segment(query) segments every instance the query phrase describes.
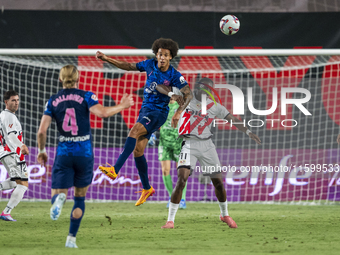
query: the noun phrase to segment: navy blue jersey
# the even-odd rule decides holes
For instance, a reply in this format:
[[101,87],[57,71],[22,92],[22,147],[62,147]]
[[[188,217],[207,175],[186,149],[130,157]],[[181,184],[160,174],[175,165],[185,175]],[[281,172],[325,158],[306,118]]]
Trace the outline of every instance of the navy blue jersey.
[[73,88],[71,89],[63,89],[53,96],[48,100],[44,114],[49,116],[55,119],[59,133],[59,142],[57,152],[57,156],[79,156],[92,157],[93,153],[92,146],[92,138],[90,124],[90,113],[89,108],[97,104],[98,104],[98,99],[94,93]]
[[157,84],[161,84],[181,89],[188,84],[182,75],[171,65],[170,66],[167,71],[163,72],[158,68],[158,61],[155,59],[149,59],[144,61],[143,61],[136,64],[137,69],[141,72],[145,71],[147,74],[147,78],[146,83],[144,89],[144,100],[142,106],[150,109],[151,110],[160,110],[164,112],[168,113],[169,109],[168,105],[170,100],[169,96],[159,93],[156,89]]

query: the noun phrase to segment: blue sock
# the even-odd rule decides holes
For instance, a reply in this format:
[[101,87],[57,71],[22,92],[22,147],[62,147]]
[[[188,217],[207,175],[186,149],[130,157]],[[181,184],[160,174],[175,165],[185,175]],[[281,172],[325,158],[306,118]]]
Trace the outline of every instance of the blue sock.
[[55,204],[54,203],[56,199],[59,194],[55,194],[51,199],[51,204]]
[[142,182],[143,189],[150,189],[151,187],[149,183],[148,174],[148,166],[145,158],[143,154],[141,157],[135,157],[135,161],[136,167],[137,167],[141,182]]
[[128,137],[125,143],[125,144],[124,148],[122,152],[119,156],[117,160],[115,166],[114,164],[115,170],[115,171],[118,175],[118,173],[125,162],[130,155],[133,151],[135,149],[136,143],[136,139],[131,137]]
[[[74,197],[74,204],[73,208],[71,212],[71,219],[70,223],[69,236],[71,236],[76,237],[81,221],[85,211],[85,197]],[[72,215],[73,211],[77,208],[80,208],[82,211],[82,215],[81,217],[77,219],[72,217]]]

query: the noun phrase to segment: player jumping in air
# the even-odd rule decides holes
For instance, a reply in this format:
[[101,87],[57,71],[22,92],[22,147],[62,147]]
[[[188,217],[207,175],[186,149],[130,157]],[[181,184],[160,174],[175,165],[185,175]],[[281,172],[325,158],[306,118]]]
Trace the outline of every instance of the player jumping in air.
[[[211,129],[212,123],[215,117],[232,121],[235,126],[241,131],[245,133],[258,144],[261,144],[260,138],[241,124],[234,124],[240,121],[236,118],[223,106],[207,98],[207,115],[202,115],[202,104],[200,100],[205,90],[210,90],[209,87],[213,87],[213,81],[208,78],[202,78],[196,83],[194,92],[195,96],[181,116],[179,127],[179,135],[185,139],[180,154],[178,168],[178,180],[175,188],[172,194],[169,209],[168,219],[166,223],[162,228],[174,228],[174,219],[179,206],[183,190],[186,184],[188,178],[191,174],[196,165],[197,160],[199,161],[202,169],[209,169],[210,166],[221,166],[216,149],[211,139],[212,134]],[[226,192],[223,184],[222,173],[214,172],[209,173],[212,182],[215,188],[215,193],[219,203],[221,213],[220,220],[228,224],[229,228],[237,228],[237,225],[232,218],[228,215]],[[166,93],[167,88],[160,84],[157,89],[163,93]]]
[[22,199],[28,187],[28,179],[27,168],[24,156],[29,154],[29,151],[27,147],[23,142],[22,135],[22,127],[15,113],[18,109],[19,105],[19,97],[17,92],[11,90],[5,92],[4,97],[6,108],[0,115],[0,161],[5,167],[10,178],[0,183],[0,190],[14,189],[14,190],[6,207],[2,212],[0,219],[7,221],[15,221],[10,214],[13,208],[17,206]]
[[[171,99],[169,105],[169,112],[167,120],[164,124],[160,129],[160,133],[158,149],[158,156],[161,163],[162,171],[162,176],[164,184],[169,195],[171,197],[173,189],[173,185],[172,180],[170,173],[171,164],[171,160],[175,161],[177,165],[179,159],[179,155],[181,150],[183,138],[178,138],[178,129],[171,127],[171,121],[173,116],[177,110],[179,106],[177,102]],[[186,195],[186,187],[185,185],[180,203],[179,208],[184,209],[186,208],[186,203],[185,199]],[[170,198],[168,204],[166,205],[168,209],[170,202]]]
[[[173,117],[173,122],[177,124],[181,114],[192,98],[191,91],[185,79],[169,62],[177,55],[178,49],[178,44],[170,39],[161,38],[154,41],[152,48],[155,58],[146,60],[138,63],[130,63],[110,58],[98,51],[96,57],[126,71],[135,71],[146,72],[147,78],[144,90],[144,99],[137,121],[130,131],[122,152],[113,167],[99,167],[101,171],[109,177],[114,180],[128,157],[133,152],[135,162],[143,187],[142,193],[135,205],[138,206],[144,203],[148,197],[153,195],[155,192],[154,188],[149,184],[148,175],[148,166],[144,154],[145,148],[151,135],[163,125],[167,118],[169,110],[168,104],[171,97],[181,105]],[[168,87],[176,87],[183,93],[183,98],[173,93],[166,95],[159,93],[156,89],[157,84],[163,84]]]
[[88,188],[92,181],[94,161],[90,123],[90,112],[99,117],[104,118],[112,116],[129,107],[134,104],[132,97],[125,94],[122,98],[121,103],[115,106],[109,107],[105,107],[98,103],[98,99],[94,93],[81,90],[78,89],[79,74],[77,68],[72,65],[66,65],[60,71],[59,78],[63,85],[63,89],[56,94],[51,96],[47,103],[40,125],[38,133],[38,145],[39,149],[38,160],[39,164],[45,164],[48,160],[45,147],[47,135],[47,130],[50,125],[53,117],[56,122],[59,135],[59,141],[56,155],[52,171],[52,194],[50,216],[52,220],[57,220],[60,216],[63,205],[66,200],[68,189],[74,186],[74,205],[71,213],[70,226],[65,246],[71,248],[78,248],[76,244],[76,236],[83,216],[85,211],[85,198]]

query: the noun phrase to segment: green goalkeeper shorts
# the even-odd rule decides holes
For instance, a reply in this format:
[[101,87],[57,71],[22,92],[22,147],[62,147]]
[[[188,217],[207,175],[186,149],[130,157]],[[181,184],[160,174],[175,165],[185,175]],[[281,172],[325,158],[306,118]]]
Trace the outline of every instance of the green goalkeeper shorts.
[[159,161],[163,161],[172,160],[176,162],[178,162],[179,158],[179,156],[182,146],[182,139],[177,139],[173,142],[164,142],[161,138],[159,143],[158,150],[158,157]]

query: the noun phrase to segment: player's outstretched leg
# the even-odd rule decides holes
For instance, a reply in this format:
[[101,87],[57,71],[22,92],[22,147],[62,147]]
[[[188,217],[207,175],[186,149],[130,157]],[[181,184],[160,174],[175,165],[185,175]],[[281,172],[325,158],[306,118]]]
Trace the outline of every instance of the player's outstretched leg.
[[74,205],[71,213],[70,220],[70,225],[69,234],[66,241],[65,247],[72,248],[79,248],[76,244],[76,235],[79,229],[79,227],[85,211],[85,197],[74,197]]
[[61,214],[62,209],[64,204],[66,200],[66,194],[64,193],[60,193],[54,195],[51,200],[52,205],[50,209],[50,218],[53,220],[58,220],[58,219]]
[[168,219],[165,225],[160,228],[174,228],[174,224],[175,216],[179,207],[179,204],[182,196],[182,192],[185,186],[191,170],[185,167],[180,167],[178,170],[178,178],[175,189],[173,190],[169,207]]
[[110,167],[99,166],[99,169],[106,175],[110,178],[110,179],[115,180],[121,168],[127,159],[133,151],[135,147],[136,143],[136,138],[130,137],[128,137],[125,143],[124,148],[122,152],[118,158],[115,165],[113,166],[110,165]]
[[221,210],[220,220],[226,223],[231,228],[236,228],[238,227],[234,220],[230,217],[228,212],[227,203],[226,192],[223,183],[222,178],[211,178],[212,181],[215,188],[215,193],[217,198],[219,202],[220,212]]
[[17,182],[19,182],[14,190],[8,203],[6,207],[3,211],[0,216],[0,220],[1,219],[5,221],[16,221],[16,220],[12,218],[10,214],[13,208],[17,206],[22,199],[24,195],[24,194],[28,188],[28,182],[26,181],[22,181],[18,180]]

